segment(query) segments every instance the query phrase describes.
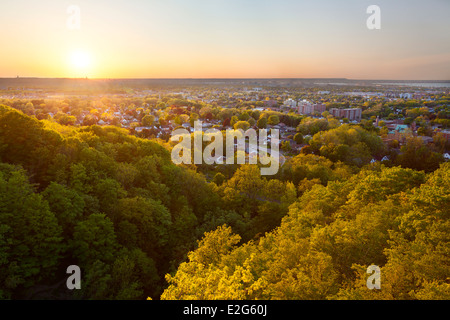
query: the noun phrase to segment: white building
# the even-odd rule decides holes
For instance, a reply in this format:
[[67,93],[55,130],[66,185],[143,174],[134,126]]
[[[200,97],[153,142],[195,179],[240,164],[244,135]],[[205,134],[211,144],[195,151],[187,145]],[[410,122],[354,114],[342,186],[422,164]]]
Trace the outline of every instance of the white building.
[[412,99],[413,95],[410,93],[402,93],[398,96],[401,98],[406,99]]
[[297,106],[297,102],[296,101],[292,99],[289,99],[285,101],[284,104],[285,107],[294,108],[298,107]]

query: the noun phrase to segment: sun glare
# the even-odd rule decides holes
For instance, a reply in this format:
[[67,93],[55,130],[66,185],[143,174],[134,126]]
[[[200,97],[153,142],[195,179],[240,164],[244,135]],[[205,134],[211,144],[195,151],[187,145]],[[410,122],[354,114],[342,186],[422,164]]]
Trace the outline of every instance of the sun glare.
[[91,66],[91,57],[88,52],[82,51],[75,51],[71,53],[70,58],[70,64],[73,72],[80,76],[85,76],[88,71],[89,71],[89,67]]

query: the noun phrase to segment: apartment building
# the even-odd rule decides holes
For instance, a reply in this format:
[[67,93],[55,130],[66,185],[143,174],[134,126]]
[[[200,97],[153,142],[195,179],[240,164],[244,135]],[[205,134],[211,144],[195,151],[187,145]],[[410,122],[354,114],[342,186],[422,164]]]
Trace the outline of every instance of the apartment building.
[[362,108],[355,108],[343,109],[333,108],[329,111],[334,117],[339,118],[346,118],[350,120],[351,121],[361,121],[362,112]]

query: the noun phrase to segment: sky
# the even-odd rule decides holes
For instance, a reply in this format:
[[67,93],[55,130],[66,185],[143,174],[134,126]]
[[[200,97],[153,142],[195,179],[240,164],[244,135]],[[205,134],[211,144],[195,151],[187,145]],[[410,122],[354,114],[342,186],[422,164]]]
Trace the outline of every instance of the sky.
[[[331,78],[409,80],[450,80],[450,0],[186,0],[1,0],[0,5],[0,77],[78,77],[101,78]],[[365,12],[370,5],[379,5],[381,29],[370,30],[365,23],[371,15]],[[67,11],[72,5],[79,9],[79,19],[74,11]]]

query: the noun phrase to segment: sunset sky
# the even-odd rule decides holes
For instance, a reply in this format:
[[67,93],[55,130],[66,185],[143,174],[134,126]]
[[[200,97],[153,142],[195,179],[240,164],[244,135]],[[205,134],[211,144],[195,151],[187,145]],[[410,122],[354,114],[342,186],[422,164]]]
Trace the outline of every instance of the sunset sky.
[[[444,0],[317,0],[311,1],[293,0],[55,0],[0,1],[0,77],[77,77],[104,78],[322,78],[339,77],[357,79],[450,80],[450,0]],[[367,7],[376,3],[381,9],[381,30],[370,30],[366,27]],[[80,29],[68,29],[67,22],[71,15],[66,11],[71,4],[80,7]]]

